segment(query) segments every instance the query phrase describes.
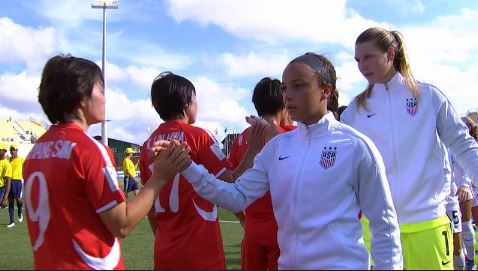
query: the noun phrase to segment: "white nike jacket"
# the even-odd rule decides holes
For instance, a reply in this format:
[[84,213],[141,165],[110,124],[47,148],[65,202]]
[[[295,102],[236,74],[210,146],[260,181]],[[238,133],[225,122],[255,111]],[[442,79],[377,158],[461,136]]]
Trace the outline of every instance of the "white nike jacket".
[[398,224],[385,173],[382,159],[376,148],[369,139],[348,126],[336,121],[330,112],[317,123],[307,126],[299,123],[297,129],[274,137],[255,158],[253,167],[245,172],[235,183],[228,183],[218,180],[205,169],[194,163],[182,173],[201,196],[233,212],[237,212],[244,209],[270,189],[274,213],[278,224],[278,241],[281,253],[278,263],[280,269],[369,269],[369,257],[362,238],[362,231],[358,216],[360,208],[369,219],[372,235],[372,252],[376,269],[402,269],[402,254]]
[[478,180],[478,146],[474,139],[469,136],[467,128],[444,95],[433,85],[418,82],[421,92],[421,96],[417,104],[402,76],[398,73],[386,84],[375,84],[371,95],[367,100],[368,112],[362,107],[358,108],[356,100],[352,101],[349,106],[341,115],[341,120],[369,137],[376,145],[384,160],[387,176],[398,218],[399,223],[413,223],[437,218],[445,215],[446,198],[450,191],[450,168],[443,142],[459,164],[473,180]]

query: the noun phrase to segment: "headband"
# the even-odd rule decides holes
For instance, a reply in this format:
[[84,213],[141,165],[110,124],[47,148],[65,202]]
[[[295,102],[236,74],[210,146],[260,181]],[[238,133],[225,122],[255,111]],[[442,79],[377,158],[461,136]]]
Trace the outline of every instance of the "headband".
[[307,65],[315,71],[319,73],[321,78],[323,82],[328,84],[332,84],[332,81],[329,74],[323,71],[326,66],[325,62],[320,58],[316,55],[308,53],[305,53],[305,54],[298,57],[292,60],[290,63],[297,62],[303,63]]
[[320,71],[322,67],[323,67],[325,63],[318,57],[314,55],[307,53],[305,54],[300,56],[291,61],[291,63],[294,62],[299,62],[303,63],[307,65],[315,71]]

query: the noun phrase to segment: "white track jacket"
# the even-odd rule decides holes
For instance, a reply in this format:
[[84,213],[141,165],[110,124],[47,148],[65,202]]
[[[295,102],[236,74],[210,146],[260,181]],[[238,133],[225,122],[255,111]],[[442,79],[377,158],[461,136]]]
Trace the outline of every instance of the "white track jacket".
[[228,183],[218,180],[203,167],[193,164],[182,173],[201,196],[233,212],[237,212],[244,209],[270,189],[274,213],[278,224],[278,241],[281,252],[279,263],[279,269],[369,269],[369,257],[362,238],[362,228],[357,216],[360,208],[369,219],[372,236],[372,252],[376,269],[402,269],[402,254],[398,224],[381,157],[376,148],[370,140],[350,127],[335,120],[330,112],[317,123],[307,126],[300,123],[297,129],[274,137],[255,158],[253,167],[245,172],[235,183]]
[[446,198],[450,191],[450,167],[445,149],[441,144],[444,143],[457,162],[473,180],[478,180],[478,146],[475,140],[469,136],[467,128],[444,95],[433,85],[418,82],[421,92],[421,98],[417,101],[407,86],[402,76],[398,73],[386,84],[375,84],[371,95],[367,100],[368,111],[362,107],[358,108],[355,100],[351,102],[349,106],[341,116],[341,120],[366,135],[375,143],[383,158],[386,169],[387,177],[398,217],[399,223],[413,223],[437,218],[445,215]]

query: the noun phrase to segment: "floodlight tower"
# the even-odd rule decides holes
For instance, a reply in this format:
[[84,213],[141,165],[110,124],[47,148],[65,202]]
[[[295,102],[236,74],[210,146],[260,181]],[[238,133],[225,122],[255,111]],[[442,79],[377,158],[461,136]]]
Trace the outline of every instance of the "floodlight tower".
[[[102,72],[104,83],[104,88],[105,102],[106,100],[106,75],[105,71],[106,61],[106,9],[117,9],[119,0],[92,0],[91,4],[92,8],[97,9],[103,9],[103,31],[102,54]],[[105,110],[104,114],[105,118],[102,122],[101,127],[101,131],[102,143],[108,147],[107,124],[107,116],[106,101],[105,104]]]

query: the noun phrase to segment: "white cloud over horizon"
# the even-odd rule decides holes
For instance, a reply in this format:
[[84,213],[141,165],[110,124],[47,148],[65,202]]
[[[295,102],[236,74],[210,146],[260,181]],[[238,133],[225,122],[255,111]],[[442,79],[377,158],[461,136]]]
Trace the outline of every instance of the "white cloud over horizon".
[[[285,66],[298,52],[315,51],[324,54],[331,59],[337,69],[340,104],[345,104],[366,87],[366,82],[358,70],[353,58],[355,37],[369,26],[382,26],[388,29],[396,29],[403,33],[413,73],[417,79],[431,83],[443,90],[459,113],[463,114],[470,108],[476,108],[478,77],[478,36],[474,35],[478,21],[478,4],[445,12],[418,23],[382,20],[383,16],[367,16],[352,7],[347,0],[331,1],[301,0],[297,1],[276,0],[254,1],[211,0],[207,1],[192,0],[182,1],[164,0],[150,6],[137,2],[120,2],[121,7],[108,17],[113,27],[109,29],[108,43],[107,84],[109,136],[142,144],[149,131],[155,129],[161,121],[149,102],[149,92],[152,81],[162,71],[169,70],[189,78],[196,87],[199,105],[197,126],[213,131],[218,130],[218,137],[223,137],[225,128],[239,130],[245,127],[244,115],[254,114],[250,100],[252,83],[265,76],[280,77]],[[26,18],[0,13],[0,118],[35,118],[46,119],[37,100],[37,90],[43,65],[50,56],[62,52],[91,59],[101,66],[101,12],[83,3],[66,1],[59,3],[48,0],[36,1],[20,1],[24,8],[31,7],[34,14]],[[396,6],[403,16],[425,16],[438,7],[423,1],[411,1],[388,0],[388,4]],[[146,28],[144,24],[135,27],[133,18],[142,18],[152,24]],[[94,125],[88,133],[98,135],[99,125]],[[131,32],[144,31],[141,37],[131,37]],[[16,5],[12,0],[6,0],[2,4]],[[164,38],[168,34],[175,38]]]

